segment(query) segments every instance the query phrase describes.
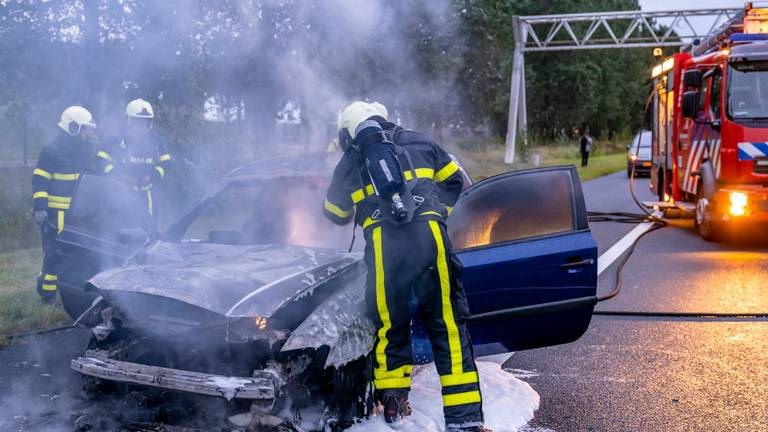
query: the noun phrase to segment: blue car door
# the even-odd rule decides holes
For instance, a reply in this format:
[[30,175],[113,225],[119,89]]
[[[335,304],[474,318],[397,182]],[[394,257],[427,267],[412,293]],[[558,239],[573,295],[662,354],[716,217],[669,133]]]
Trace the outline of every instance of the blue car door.
[[597,270],[597,248],[588,226],[587,213],[580,182],[574,166],[564,166],[515,171],[488,178],[473,185],[463,192],[448,221],[448,231],[461,272],[459,276],[467,297],[471,314],[468,326],[475,352],[479,356],[571,342],[579,338],[588,328],[596,298]]

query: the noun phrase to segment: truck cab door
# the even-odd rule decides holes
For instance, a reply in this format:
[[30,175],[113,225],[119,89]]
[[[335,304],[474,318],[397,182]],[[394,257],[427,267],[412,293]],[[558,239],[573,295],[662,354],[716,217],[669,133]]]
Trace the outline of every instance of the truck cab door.
[[597,247],[588,225],[587,213],[580,182],[574,166],[522,170],[503,174],[480,181],[464,191],[447,222],[449,235],[456,256],[462,267],[460,278],[467,296],[471,314],[468,325],[475,352],[479,356],[567,343],[578,339],[588,328],[596,298],[597,272]]
[[153,222],[145,207],[133,190],[123,182],[108,177],[89,175],[83,175],[73,198],[70,212],[67,217],[63,231],[57,237],[61,252],[61,261],[58,284],[62,301],[67,312],[71,317],[76,318],[89,306],[96,296],[83,290],[84,282],[101,271],[122,265],[128,257],[141,248],[154,230]]

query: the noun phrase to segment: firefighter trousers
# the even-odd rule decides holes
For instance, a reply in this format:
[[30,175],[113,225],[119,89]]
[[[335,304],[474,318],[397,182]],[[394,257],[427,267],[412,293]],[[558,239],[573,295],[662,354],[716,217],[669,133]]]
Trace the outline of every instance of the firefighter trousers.
[[58,283],[59,264],[61,260],[61,254],[58,245],[56,244],[57,230],[46,221],[42,226],[41,233],[43,256],[43,260],[42,269],[37,281],[37,292],[42,296],[49,295],[57,291]]
[[411,384],[410,375],[413,363],[411,345],[411,298],[417,299],[419,320],[423,325],[429,338],[441,384],[446,424],[469,424],[482,422],[482,402],[477,371],[465,322],[468,312],[465,295],[455,280],[450,257],[450,246],[443,222],[435,220],[417,220],[399,227],[383,222],[365,229],[366,244],[365,259],[368,269],[366,299],[368,310],[377,328],[374,350],[374,384],[377,390],[392,389],[409,389]]

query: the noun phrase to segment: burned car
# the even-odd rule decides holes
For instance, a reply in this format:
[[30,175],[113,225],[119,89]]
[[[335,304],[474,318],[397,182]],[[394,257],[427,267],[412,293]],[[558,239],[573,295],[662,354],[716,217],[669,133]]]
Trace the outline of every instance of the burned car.
[[[365,270],[360,243],[351,248],[353,228],[335,226],[322,217],[322,201],[338,155],[321,154],[310,157],[282,157],[258,161],[231,172],[161,234],[155,233],[130,190],[109,179],[84,176],[72,206],[73,218],[59,239],[72,254],[72,273],[62,275],[62,298],[69,313],[78,317],[76,324],[93,328],[93,338],[83,355],[72,360],[72,368],[85,376],[90,389],[106,383],[147,386],[219,397],[250,404],[252,412],[275,413],[289,405],[295,411],[311,400],[324,402],[328,424],[344,425],[371,412],[369,355],[375,329],[364,313]],[[580,183],[574,167],[554,167],[511,172],[486,179],[466,187],[447,223],[471,313],[467,323],[476,355],[480,356],[564,343],[578,339],[588,327],[596,300],[597,248],[590,231]],[[415,363],[426,363],[432,359],[426,335],[416,319],[413,332]]]

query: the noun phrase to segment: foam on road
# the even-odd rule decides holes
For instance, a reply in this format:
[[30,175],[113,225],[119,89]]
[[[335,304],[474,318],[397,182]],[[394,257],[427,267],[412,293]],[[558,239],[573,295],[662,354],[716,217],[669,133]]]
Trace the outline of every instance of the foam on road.
[[[539,406],[540,398],[530,385],[502,369],[498,363],[485,361],[477,361],[480,380],[486,426],[496,432],[516,432],[525,426],[533,417]],[[444,432],[444,419],[442,409],[442,398],[439,377],[433,364],[414,367],[411,393],[409,398],[413,413],[396,429],[402,432]],[[385,423],[382,416],[371,418],[348,429],[347,432],[390,432],[394,429]]]

